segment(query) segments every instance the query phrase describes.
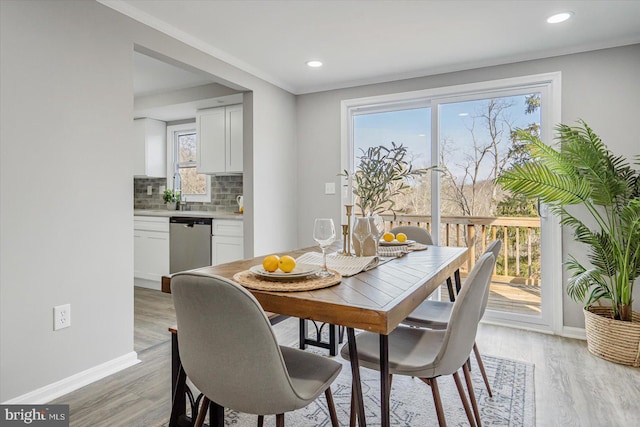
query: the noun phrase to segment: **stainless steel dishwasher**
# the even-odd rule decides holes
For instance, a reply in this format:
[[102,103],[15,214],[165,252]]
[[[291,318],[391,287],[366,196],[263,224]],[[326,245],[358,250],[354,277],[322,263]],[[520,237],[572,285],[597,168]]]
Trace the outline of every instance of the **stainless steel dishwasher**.
[[212,265],[211,264],[211,250],[212,218],[170,217],[170,273],[188,270]]

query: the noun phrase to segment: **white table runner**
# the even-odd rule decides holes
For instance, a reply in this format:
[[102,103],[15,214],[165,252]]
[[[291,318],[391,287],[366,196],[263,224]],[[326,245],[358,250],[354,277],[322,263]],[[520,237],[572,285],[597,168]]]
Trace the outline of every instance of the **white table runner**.
[[[327,254],[327,268],[338,272],[344,277],[352,276],[361,272],[369,270],[379,265],[380,261],[379,256],[360,257],[340,255],[336,253]],[[322,266],[323,260],[322,254],[317,252],[308,252],[297,258],[296,262],[299,264],[309,264]]]

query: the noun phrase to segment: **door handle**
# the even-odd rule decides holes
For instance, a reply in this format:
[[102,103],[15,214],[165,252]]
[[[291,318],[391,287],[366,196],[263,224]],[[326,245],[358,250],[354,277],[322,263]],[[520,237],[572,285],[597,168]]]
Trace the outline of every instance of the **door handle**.
[[192,223],[190,224],[185,224],[184,227],[187,228],[193,228],[194,226],[194,224]]

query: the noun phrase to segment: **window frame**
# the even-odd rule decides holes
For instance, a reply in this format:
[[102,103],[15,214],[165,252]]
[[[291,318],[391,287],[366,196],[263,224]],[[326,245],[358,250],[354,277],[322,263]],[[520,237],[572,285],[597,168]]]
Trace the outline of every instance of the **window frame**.
[[[177,138],[182,134],[189,133],[193,133],[197,135],[196,121],[193,122],[167,126],[167,188],[175,189],[175,175],[178,171],[177,142]],[[181,195],[181,200],[187,202],[194,202],[211,203],[211,182],[210,175],[205,174],[206,194],[191,194]]]

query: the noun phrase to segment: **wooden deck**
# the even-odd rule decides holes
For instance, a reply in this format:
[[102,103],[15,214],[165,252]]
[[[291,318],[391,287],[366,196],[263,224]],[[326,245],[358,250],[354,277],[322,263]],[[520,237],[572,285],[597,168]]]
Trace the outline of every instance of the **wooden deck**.
[[[487,307],[488,310],[492,310],[527,315],[540,315],[541,311],[541,296],[540,287],[536,285],[509,283],[494,279],[491,284],[491,290]],[[448,295],[446,285],[442,285],[442,295]]]

